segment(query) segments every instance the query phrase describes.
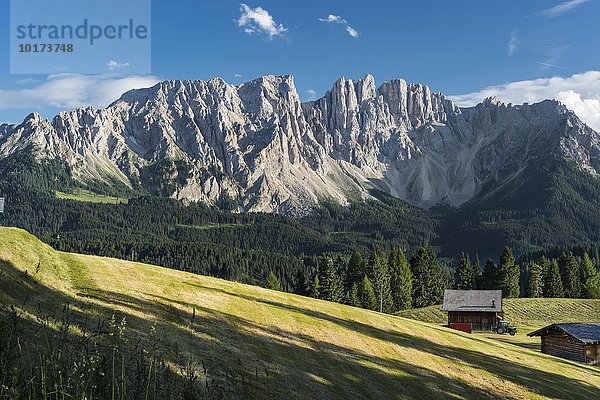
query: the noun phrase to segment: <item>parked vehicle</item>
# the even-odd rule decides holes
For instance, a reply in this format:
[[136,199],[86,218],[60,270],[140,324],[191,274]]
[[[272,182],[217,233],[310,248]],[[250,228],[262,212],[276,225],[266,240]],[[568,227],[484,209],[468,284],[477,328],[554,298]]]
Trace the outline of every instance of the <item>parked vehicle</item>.
[[511,326],[509,322],[504,320],[499,320],[497,325],[492,330],[498,334],[502,334],[507,333],[513,336],[517,333],[517,327],[515,326]]

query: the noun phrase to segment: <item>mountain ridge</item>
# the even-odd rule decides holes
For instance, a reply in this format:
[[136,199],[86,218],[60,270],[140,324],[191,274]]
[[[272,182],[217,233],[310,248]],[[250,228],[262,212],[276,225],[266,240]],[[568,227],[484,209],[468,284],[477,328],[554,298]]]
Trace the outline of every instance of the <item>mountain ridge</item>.
[[214,204],[225,196],[236,201],[239,211],[275,212],[299,216],[307,214],[324,198],[346,205],[354,198],[368,199],[370,189],[379,189],[421,208],[441,206],[458,207],[477,197],[486,185],[511,170],[513,175],[523,168],[523,161],[573,159],[581,170],[596,176],[600,170],[600,136],[557,101],[549,100],[537,104],[514,106],[490,98],[472,108],[459,108],[442,94],[433,92],[425,85],[407,83],[399,78],[377,86],[372,75],[356,81],[340,78],[321,99],[301,103],[292,75],[276,76],[270,75],[234,86],[219,78],[203,81],[164,81],[150,88],[130,90],[105,109],[84,108],[60,113],[50,121],[31,113],[20,125],[0,125],[0,155],[6,156],[33,144],[44,156],[66,160],[78,180],[119,181],[132,187],[138,185],[151,192],[187,201],[200,201]]

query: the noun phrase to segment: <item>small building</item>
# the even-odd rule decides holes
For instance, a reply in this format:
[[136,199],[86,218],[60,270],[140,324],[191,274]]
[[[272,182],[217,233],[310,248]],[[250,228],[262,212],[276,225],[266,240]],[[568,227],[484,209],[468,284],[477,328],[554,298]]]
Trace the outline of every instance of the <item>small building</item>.
[[600,323],[558,323],[543,328],[528,334],[529,337],[541,336],[541,352],[547,354],[595,366],[600,366]]
[[502,290],[446,290],[444,296],[443,311],[448,312],[448,326],[460,330],[470,332],[473,330],[490,330],[497,325],[498,319],[503,318],[502,294]]

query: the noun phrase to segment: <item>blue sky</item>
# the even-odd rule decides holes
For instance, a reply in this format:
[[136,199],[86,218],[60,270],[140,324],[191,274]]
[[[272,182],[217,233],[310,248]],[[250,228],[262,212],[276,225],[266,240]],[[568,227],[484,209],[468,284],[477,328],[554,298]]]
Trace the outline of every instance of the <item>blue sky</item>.
[[[102,75],[82,76],[9,75],[9,0],[0,0],[0,48],[4,56],[0,58],[0,121],[17,122],[33,110],[49,118],[59,110],[88,104],[100,107],[118,96],[119,91],[165,79],[209,79],[218,75],[231,83],[240,83],[267,74],[293,74],[300,96],[305,100],[323,95],[340,76],[359,78],[370,72],[378,83],[395,78],[428,84],[433,90],[452,95],[463,106],[477,101],[486,93],[514,102],[536,101],[542,97],[555,97],[568,103],[593,126],[600,123],[593,115],[600,114],[600,72],[600,32],[597,28],[600,6],[600,0],[482,2],[473,0],[455,1],[352,1],[330,0],[291,2],[287,1],[249,0],[242,6],[239,1],[212,1],[188,0],[152,1],[152,74],[148,76],[128,75],[126,66]],[[112,60],[125,66],[130,60]]]

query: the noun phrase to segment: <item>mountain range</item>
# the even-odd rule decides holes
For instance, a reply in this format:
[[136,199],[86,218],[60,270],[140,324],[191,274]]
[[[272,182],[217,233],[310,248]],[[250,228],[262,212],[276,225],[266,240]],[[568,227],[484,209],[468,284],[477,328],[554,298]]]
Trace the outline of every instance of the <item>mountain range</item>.
[[32,145],[38,156],[63,160],[68,163],[78,181],[121,182],[130,187],[141,187],[150,192],[188,201],[214,203],[224,196],[233,200],[240,212],[274,212],[297,216],[306,215],[325,198],[344,205],[368,197],[371,189],[382,190],[415,206],[427,209],[438,206],[458,207],[478,197],[490,197],[503,186],[527,179],[528,166],[535,164],[537,169],[546,168],[558,160],[572,160],[582,173],[597,176],[600,172],[600,136],[560,103],[550,100],[536,104],[512,105],[490,98],[472,108],[459,108],[442,94],[432,92],[427,86],[394,80],[377,87],[372,76],[355,81],[340,78],[320,100],[302,103],[291,76],[267,76],[239,85],[232,85],[218,78],[207,81],[166,81],[147,89],[131,90],[105,109],[84,108],[58,114],[50,122],[33,113],[19,125],[0,125],[0,156],[7,156]]

